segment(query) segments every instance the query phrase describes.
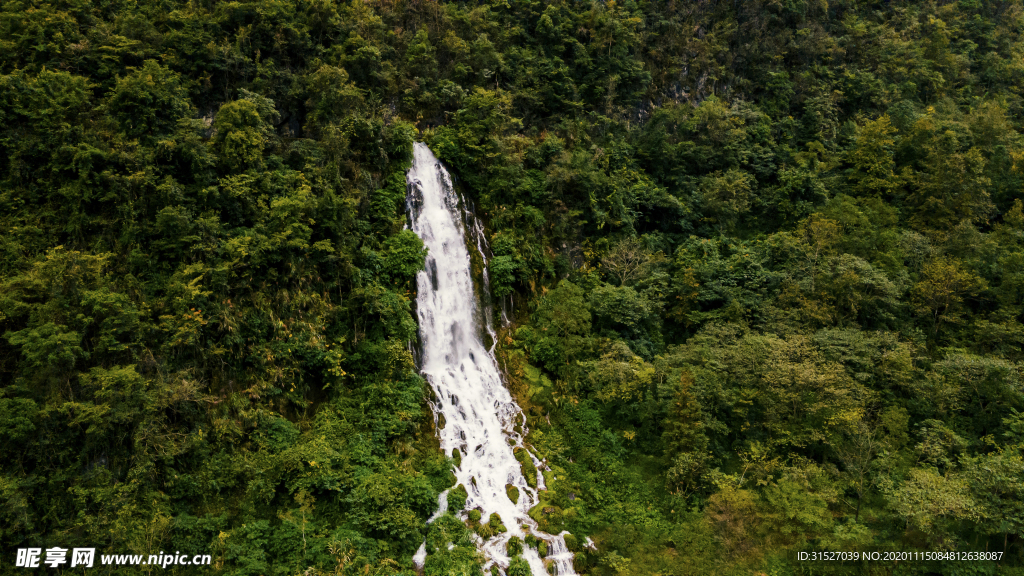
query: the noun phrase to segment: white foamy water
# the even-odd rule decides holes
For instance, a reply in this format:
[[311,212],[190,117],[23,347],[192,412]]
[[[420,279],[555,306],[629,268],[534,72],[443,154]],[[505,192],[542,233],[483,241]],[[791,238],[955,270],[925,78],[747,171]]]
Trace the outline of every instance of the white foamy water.
[[[431,404],[437,421],[442,415],[444,426],[439,431],[441,449],[450,456],[455,449],[461,453],[461,465],[454,470],[459,483],[469,492],[465,510],[480,509],[483,523],[491,513],[497,514],[508,531],[477,543],[486,559],[486,569],[495,564],[504,572],[510,561],[505,548],[510,537],[531,534],[548,542],[548,564],[555,566],[556,575],[573,576],[572,555],[566,548],[562,534],[552,535],[539,531],[527,511],[539,502],[537,491],[529,487],[512,449],[523,446],[522,435],[513,430],[518,423],[526,433],[526,419],[503,383],[492,350],[484,345],[483,333],[494,334],[475,293],[463,219],[469,220],[474,232],[474,246],[486,261],[482,230],[469,211],[463,212],[448,173],[425,144],[415,143],[413,164],[407,175],[408,191],[407,204],[412,228],[428,249],[424,270],[418,274],[417,310],[422,351],[420,370],[436,393],[437,401]],[[534,549],[524,546],[523,556],[531,566],[533,576],[547,576],[545,563]],[[519,488],[518,502],[511,502],[505,490],[508,483]],[[417,554],[416,563],[422,567],[426,551],[423,547]],[[538,472],[537,485],[543,487],[544,479]],[[539,471],[544,466],[531,454]]]

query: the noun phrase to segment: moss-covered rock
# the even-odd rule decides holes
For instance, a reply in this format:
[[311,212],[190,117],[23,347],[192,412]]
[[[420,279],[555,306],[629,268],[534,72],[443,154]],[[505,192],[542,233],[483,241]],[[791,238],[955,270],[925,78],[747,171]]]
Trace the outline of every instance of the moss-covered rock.
[[566,546],[568,550],[575,553],[579,550],[579,544],[578,540],[574,535],[570,534],[566,534],[564,537],[564,541]]
[[509,499],[514,503],[518,503],[519,493],[519,489],[515,486],[511,484],[506,484],[506,492]]
[[535,520],[538,524],[538,528],[543,531],[554,534],[559,532],[565,528],[564,523],[565,521],[563,508],[551,504],[552,497],[549,492],[540,492],[541,502],[529,510],[529,516]]
[[531,364],[525,364],[523,367],[523,375],[525,381],[528,386],[528,395],[535,408],[534,412],[539,415],[543,413],[545,409],[550,410],[554,405],[552,397],[552,392],[554,388],[552,381],[545,375],[541,369]]
[[531,488],[536,489],[537,487],[537,470],[529,454],[525,449],[520,447],[520,448],[515,449],[514,454],[516,458],[521,464],[522,472],[527,483]]

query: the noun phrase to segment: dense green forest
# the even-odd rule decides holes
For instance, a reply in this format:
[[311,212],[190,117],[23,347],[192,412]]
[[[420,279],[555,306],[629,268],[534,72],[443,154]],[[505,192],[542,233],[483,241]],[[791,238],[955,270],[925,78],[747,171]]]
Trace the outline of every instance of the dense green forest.
[[[438,449],[424,381],[415,370],[414,277],[423,264],[422,242],[405,227],[406,174],[414,140],[424,140],[450,168],[488,226],[492,299],[512,320],[499,334],[498,358],[531,426],[528,440],[551,467],[542,505],[531,512],[546,531],[575,534],[577,572],[588,575],[1020,574],[1024,548],[1024,150],[1024,9],[1021,1],[683,0],[3,0],[0,14],[0,573],[11,573],[16,548],[93,546],[105,553],[210,553],[212,567],[168,572],[233,575],[412,575],[412,554],[426,537],[432,550],[426,576],[481,574],[469,531],[450,515],[428,526],[453,462]],[[797,551],[1004,551],[1001,561],[799,562]]]

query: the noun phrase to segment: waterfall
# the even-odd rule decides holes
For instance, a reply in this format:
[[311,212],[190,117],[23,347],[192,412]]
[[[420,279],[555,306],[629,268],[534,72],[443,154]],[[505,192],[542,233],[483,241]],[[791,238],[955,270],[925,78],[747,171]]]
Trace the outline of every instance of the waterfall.
[[[428,249],[424,270],[417,276],[417,309],[421,347],[421,372],[437,395],[432,407],[436,420],[443,414],[444,427],[438,431],[442,452],[450,455],[457,449],[461,456],[461,465],[454,470],[458,482],[469,492],[465,510],[480,509],[482,523],[496,513],[508,531],[477,543],[485,559],[485,570],[496,565],[503,574],[509,563],[506,546],[511,536],[525,537],[527,533],[548,542],[549,563],[559,575],[574,575],[571,553],[565,548],[564,533],[555,536],[541,532],[527,511],[539,502],[538,493],[528,485],[513,449],[525,449],[522,434],[526,434],[526,418],[505,387],[492,352],[482,341],[485,330],[493,337],[488,314],[474,292],[470,255],[465,230],[471,226],[477,250],[487,263],[482,228],[469,209],[462,208],[447,171],[424,143],[415,143],[413,164],[407,175],[408,190],[407,205],[411,227]],[[547,576],[547,568],[536,550],[524,545],[523,555],[535,576]],[[538,470],[537,485],[543,489],[542,463],[527,451]],[[516,486],[519,495],[516,502],[509,500],[506,485]],[[415,559],[420,566],[426,554],[423,547]],[[465,521],[469,516],[464,510],[460,516]],[[522,435],[513,429],[521,424]]]

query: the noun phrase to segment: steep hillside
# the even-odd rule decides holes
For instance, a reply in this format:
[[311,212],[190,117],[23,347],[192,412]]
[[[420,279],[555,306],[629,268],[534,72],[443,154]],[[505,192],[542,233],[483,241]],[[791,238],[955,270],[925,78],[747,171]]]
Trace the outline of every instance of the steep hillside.
[[[475,573],[469,529],[451,520],[425,524],[454,475],[437,444],[424,381],[415,370],[414,277],[423,264],[423,243],[405,227],[405,177],[415,140],[423,140],[448,165],[488,226],[492,299],[511,322],[499,333],[498,356],[530,421],[528,441],[551,468],[543,504],[530,513],[546,532],[570,531],[580,574],[1018,573],[1024,557],[1024,144],[1017,129],[1024,118],[1024,8],[1019,1],[973,0],[946,2],[783,0],[724,1],[148,0],[10,0],[0,4],[0,517],[0,572],[8,573],[18,547],[96,547],[98,554],[210,554],[212,575],[413,574],[412,555],[423,540],[458,546],[427,575]],[[800,562],[798,551],[1003,552],[993,561]],[[96,573],[141,574],[143,567],[105,567]]]

